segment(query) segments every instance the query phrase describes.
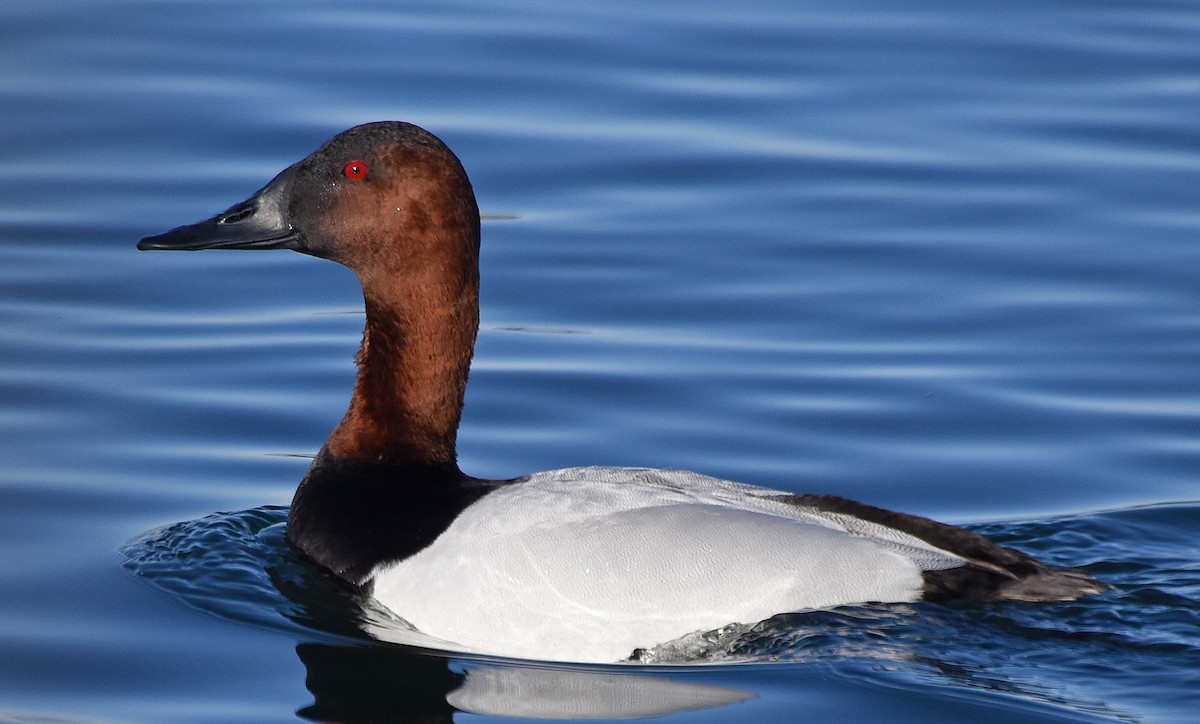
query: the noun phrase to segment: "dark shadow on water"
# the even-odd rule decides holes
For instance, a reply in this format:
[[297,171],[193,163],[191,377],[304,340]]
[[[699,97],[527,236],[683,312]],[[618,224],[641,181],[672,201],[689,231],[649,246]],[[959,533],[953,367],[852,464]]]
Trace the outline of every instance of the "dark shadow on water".
[[391,648],[372,646],[343,646],[310,643],[297,645],[296,651],[307,670],[306,684],[315,701],[298,712],[300,716],[317,721],[380,721],[451,722],[455,710],[446,700],[447,694],[461,685],[464,676],[450,671],[447,661]]

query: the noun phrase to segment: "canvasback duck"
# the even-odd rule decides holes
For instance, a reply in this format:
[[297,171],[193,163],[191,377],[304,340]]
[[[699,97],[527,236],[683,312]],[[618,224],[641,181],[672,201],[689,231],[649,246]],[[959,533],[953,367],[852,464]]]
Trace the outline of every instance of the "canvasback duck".
[[1105,590],[1106,585],[1077,570],[1055,568],[964,529],[828,495],[800,495],[720,480],[691,472],[635,468],[584,467],[536,473],[513,480],[486,480],[464,474],[457,465],[456,438],[479,319],[479,214],[471,184],[458,158],[435,135],[405,122],[377,122],[348,129],[278,175],[251,198],[210,219],[140,240],[139,250],[288,249],[339,262],[355,272],[362,286],[366,319],[350,406],[298,486],[287,521],[287,538],[306,558],[380,603],[423,633],[461,650],[542,660],[612,662],[626,659],[636,650],[733,623],[755,623],[776,614],[854,604],[963,598],[984,601],[1064,601]]

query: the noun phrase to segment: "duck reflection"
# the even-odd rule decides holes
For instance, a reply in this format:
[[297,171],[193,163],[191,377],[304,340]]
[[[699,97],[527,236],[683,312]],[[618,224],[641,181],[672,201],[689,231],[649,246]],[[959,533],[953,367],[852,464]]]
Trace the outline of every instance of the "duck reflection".
[[379,721],[420,723],[451,722],[455,712],[543,719],[614,719],[650,717],[733,704],[753,698],[754,694],[724,687],[674,679],[661,674],[590,667],[519,665],[449,659],[422,653],[396,645],[343,645],[307,643],[297,646],[297,654],[308,670],[306,684],[315,701],[298,712],[302,717],[318,721]]

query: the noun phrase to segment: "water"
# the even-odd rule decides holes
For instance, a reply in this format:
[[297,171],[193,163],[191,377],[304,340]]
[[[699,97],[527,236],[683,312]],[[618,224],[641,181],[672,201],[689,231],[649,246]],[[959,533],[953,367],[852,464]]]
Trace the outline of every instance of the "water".
[[[673,721],[935,720],[985,716],[988,721],[1193,721],[1200,696],[1200,185],[1200,6],[1185,2],[1089,3],[609,3],[590,8],[555,3],[61,2],[0,6],[0,551],[0,720],[235,721],[661,716]],[[383,616],[336,591],[294,557],[279,536],[285,507],[307,460],[345,409],[363,317],[354,278],[338,266],[288,253],[136,254],[135,239],[227,208],[342,128],[383,117],[411,120],[439,134],[464,160],[484,210],[483,322],[460,441],[464,469],[496,477],[577,464],[674,466],[794,491],[829,492],[964,524],[1059,564],[1086,566],[1116,587],[1104,596],[1065,605],[863,607],[779,618],[700,647],[702,664],[572,667],[445,656],[413,644],[377,643],[359,630]]]

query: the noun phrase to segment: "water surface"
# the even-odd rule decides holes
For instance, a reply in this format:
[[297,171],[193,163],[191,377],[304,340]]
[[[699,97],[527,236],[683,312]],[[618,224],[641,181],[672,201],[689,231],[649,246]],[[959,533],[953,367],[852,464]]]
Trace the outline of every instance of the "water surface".
[[[0,526],[0,720],[225,721],[663,716],[675,721],[820,721],[840,717],[918,721],[985,717],[990,721],[1192,721],[1200,692],[1200,141],[1200,9],[1188,2],[846,3],[609,3],[590,8],[551,3],[63,2],[0,6]],[[780,618],[705,645],[702,665],[571,667],[454,657],[362,634],[380,615],[329,586],[284,546],[279,531],[295,483],[346,405],[363,315],[353,275],[331,263],[286,253],[137,254],[136,239],[225,209],[346,126],[385,118],[411,120],[439,134],[464,160],[484,212],[483,321],[459,445],[465,471],[499,477],[578,464],[674,466],[797,492],[829,492],[964,524],[1061,565],[1084,566],[1116,586],[1105,596],[1063,605],[860,607]]]

